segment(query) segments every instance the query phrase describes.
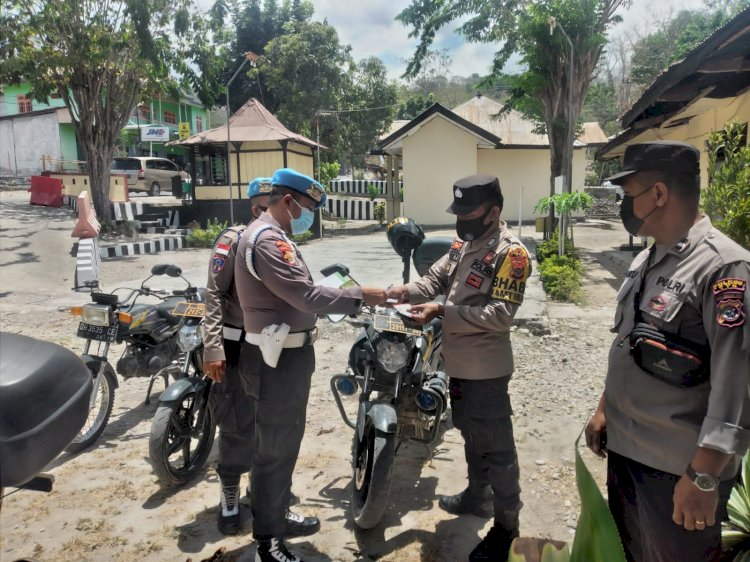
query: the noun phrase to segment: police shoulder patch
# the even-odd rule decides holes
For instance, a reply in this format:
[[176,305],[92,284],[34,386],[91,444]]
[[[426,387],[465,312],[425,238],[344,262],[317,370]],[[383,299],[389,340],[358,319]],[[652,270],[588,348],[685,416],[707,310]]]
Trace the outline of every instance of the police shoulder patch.
[[726,278],[716,281],[711,287],[715,299],[716,307],[716,321],[719,326],[730,328],[741,326],[745,324],[744,295],[747,284],[745,280],[733,278]]
[[213,273],[218,273],[222,271],[224,267],[226,262],[224,258],[221,257],[214,254],[211,265],[211,269]]
[[504,300],[516,304],[521,304],[523,300],[527,280],[531,272],[529,257],[525,249],[521,246],[512,246],[508,251],[504,259],[493,280],[491,297],[494,299]]
[[291,246],[286,242],[278,239],[275,243],[281,254],[282,259],[291,265],[296,265],[296,259],[295,254]]

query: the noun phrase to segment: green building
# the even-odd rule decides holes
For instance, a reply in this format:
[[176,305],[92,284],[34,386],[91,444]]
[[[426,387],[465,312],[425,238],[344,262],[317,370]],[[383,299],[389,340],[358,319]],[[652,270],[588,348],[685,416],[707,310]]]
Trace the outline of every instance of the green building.
[[[44,104],[30,98],[30,84],[0,86],[0,176],[29,176],[51,169],[57,171],[79,171],[85,164],[85,153],[77,141],[73,124],[63,100],[54,95]],[[179,123],[188,123],[184,128],[188,135],[199,133],[209,128],[208,113],[194,96],[185,95],[178,101],[167,98],[155,98],[134,107],[119,140],[117,154],[135,156],[151,155],[169,158],[182,166],[187,163],[186,150],[178,146],[165,146],[166,142],[179,139]],[[156,129],[163,130],[162,140],[142,141],[139,133],[142,129],[145,134]]]

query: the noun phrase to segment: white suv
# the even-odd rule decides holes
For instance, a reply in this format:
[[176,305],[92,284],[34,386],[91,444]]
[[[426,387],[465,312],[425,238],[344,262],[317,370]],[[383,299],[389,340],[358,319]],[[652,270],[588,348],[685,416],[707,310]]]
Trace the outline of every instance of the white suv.
[[179,176],[184,180],[187,176],[177,165],[168,159],[153,157],[119,157],[114,159],[111,168],[112,173],[128,175],[128,189],[134,191],[147,191],[150,196],[158,196],[164,190],[171,193],[172,177]]

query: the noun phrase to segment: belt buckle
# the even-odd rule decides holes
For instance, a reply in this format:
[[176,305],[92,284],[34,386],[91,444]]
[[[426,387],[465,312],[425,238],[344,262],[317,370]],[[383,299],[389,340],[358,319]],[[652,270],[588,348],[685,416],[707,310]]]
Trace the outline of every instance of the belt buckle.
[[317,339],[318,335],[318,331],[317,327],[314,327],[314,328],[308,331],[306,336],[305,345],[313,345]]

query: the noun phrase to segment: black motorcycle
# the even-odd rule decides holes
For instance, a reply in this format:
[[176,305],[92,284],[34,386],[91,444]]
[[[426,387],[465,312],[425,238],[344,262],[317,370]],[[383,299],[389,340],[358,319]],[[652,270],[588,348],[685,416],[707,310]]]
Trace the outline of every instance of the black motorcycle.
[[[440,423],[447,409],[447,376],[442,370],[441,343],[442,320],[438,318],[423,326],[416,325],[395,308],[365,308],[359,317],[347,319],[349,323],[362,329],[351,349],[346,373],[332,376],[331,389],[343,421],[354,430],[352,453],[353,476],[351,490],[351,510],[355,524],[364,530],[379,524],[387,506],[395,457],[401,442],[410,441],[431,445],[438,439]],[[421,229],[413,236],[395,237],[399,240],[389,239],[404,260],[404,282],[408,282],[409,258],[415,250],[415,264],[420,274],[424,274],[435,259],[448,251],[451,239],[432,239],[421,252],[423,236]],[[360,392],[356,420],[350,420],[341,398],[354,396]],[[348,275],[347,267],[336,265],[322,271],[323,275]]]
[[[92,289],[91,302],[80,307],[70,307],[71,314],[82,317],[77,330],[77,336],[87,340],[81,357],[90,370],[93,380],[93,386],[89,406],[89,416],[83,428],[65,450],[72,453],[82,451],[94,443],[104,430],[111,414],[118,381],[108,356],[111,343],[125,343],[125,350],[116,363],[116,372],[125,379],[136,377],[150,377],[145,403],[149,404],[149,398],[155,379],[161,376],[167,387],[169,374],[177,378],[182,370],[173,366],[181,359],[180,338],[185,324],[184,317],[174,313],[179,305],[195,298],[200,300],[199,290],[189,285],[185,290],[168,291],[151,289],[144,284],[154,276],[182,277],[180,268],[172,265],[162,264],[153,266],[150,276],[144,280],[139,288],[118,288],[109,293],[99,292],[97,281],[86,286]],[[141,296],[158,298],[158,303],[138,303]],[[119,291],[130,291],[125,298],[120,298]]]
[[0,333],[0,506],[3,487],[15,487],[39,491],[51,492],[54,476],[39,472],[58,455],[79,431],[86,420],[92,387],[92,378],[86,365],[72,352],[59,345],[16,334]]

